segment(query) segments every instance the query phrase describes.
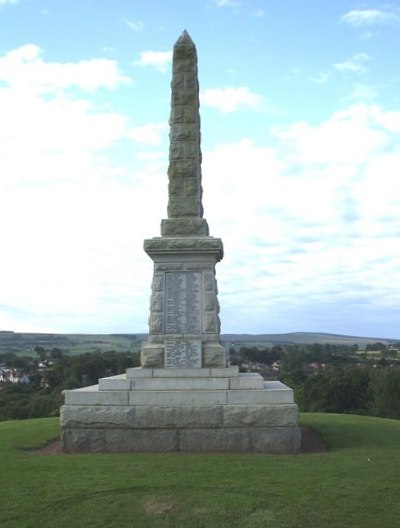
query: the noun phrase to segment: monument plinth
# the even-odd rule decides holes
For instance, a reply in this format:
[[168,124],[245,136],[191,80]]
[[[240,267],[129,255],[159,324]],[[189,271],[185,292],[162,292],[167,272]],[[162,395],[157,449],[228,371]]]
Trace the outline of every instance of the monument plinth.
[[185,30],[174,45],[170,126],[169,185],[168,218],[161,221],[161,236],[144,241],[144,249],[154,263],[151,291],[148,340],[142,344],[141,367],[128,369],[125,374],[100,379],[98,385],[65,391],[65,404],[61,410],[62,449],[66,452],[229,452],[297,453],[300,443],[297,406],[294,402],[292,390],[278,381],[265,382],[258,373],[239,373],[237,366],[229,366],[227,349],[220,343],[220,325],[215,266],[223,257],[222,241],[209,235],[208,225],[203,216],[201,174],[200,125],[196,47]]

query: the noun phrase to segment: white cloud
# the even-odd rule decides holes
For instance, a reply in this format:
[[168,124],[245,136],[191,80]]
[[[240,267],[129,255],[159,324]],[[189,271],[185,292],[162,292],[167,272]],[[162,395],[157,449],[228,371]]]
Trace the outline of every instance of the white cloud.
[[[398,255],[400,184],[398,169],[400,162],[400,112],[383,110],[379,105],[359,104],[341,109],[319,123],[297,122],[271,130],[276,141],[255,144],[249,138],[203,151],[204,210],[213,236],[222,237],[226,255],[217,270],[223,332],[234,332],[246,322],[246,332],[280,332],[301,329],[369,334],[368,327],[376,328],[377,313],[392,321],[395,334],[400,292],[397,276],[400,264]],[[25,81],[29,86],[31,62],[37,59],[36,47],[25,49],[17,62],[22,73],[18,81],[0,87],[0,225],[7,227],[2,232],[2,249],[7,258],[0,259],[0,328],[22,330],[102,332],[146,331],[152,269],[151,261],[142,250],[143,239],[158,236],[160,219],[166,216],[168,178],[166,174],[167,152],[148,149],[123,164],[109,154],[111,147],[131,145],[132,140],[149,147],[162,145],[166,124],[150,123],[132,128],[125,116],[63,91],[72,84],[49,88],[39,76],[35,86],[47,86],[32,92],[23,89]],[[59,63],[60,76],[76,86],[77,72],[67,64],[68,76]],[[38,71],[47,80],[47,62]],[[241,108],[236,100],[228,108]]]
[[257,18],[261,18],[265,16],[265,14],[266,14],[264,10],[260,9],[256,9],[256,12],[255,10],[254,14]]
[[168,69],[169,64],[172,62],[172,52],[170,51],[163,52],[153,51],[144,51],[139,53],[140,59],[134,62],[135,65],[146,66],[152,66],[161,72],[165,73]]
[[[223,330],[234,329],[243,319],[254,322],[253,332],[262,327],[277,331],[277,324],[284,331],[296,330],[299,317],[305,325],[309,316],[310,328],[327,329],[336,320],[336,331],[367,334],[374,323],[373,308],[383,314],[383,306],[394,308],[400,295],[397,277],[399,262],[396,238],[400,232],[397,209],[400,198],[400,180],[396,177],[400,156],[399,140],[400,112],[387,112],[377,106],[357,105],[335,113],[327,120],[314,126],[307,123],[295,123],[275,132],[278,142],[273,148],[256,146],[249,140],[216,147],[213,151],[204,153],[203,173],[205,214],[215,236],[222,236],[226,255],[218,271]],[[227,205],[221,210],[221,195]],[[386,317],[395,321],[388,308]],[[287,323],[282,325],[283,314]]]
[[169,126],[165,123],[149,123],[149,124],[138,127],[131,128],[128,134],[130,138],[136,142],[141,145],[149,145],[156,146],[161,144],[164,135]]
[[124,22],[129,28],[136,32],[138,32],[142,31],[144,27],[144,23],[141,21],[135,21],[127,19],[125,19]]
[[220,8],[221,7],[236,7],[241,5],[241,2],[240,2],[236,0],[215,0],[215,3],[216,7]]
[[277,130],[277,135],[286,147],[288,156],[293,157],[300,163],[320,163],[324,164],[333,163],[348,163],[363,164],[371,153],[381,151],[387,146],[389,139],[388,134],[378,127],[368,126],[375,121],[374,114],[370,108],[360,103],[345,110],[334,113],[328,121],[314,127],[304,122],[296,123],[280,132]]
[[378,95],[378,91],[374,86],[368,85],[364,83],[354,83],[351,92],[342,99],[347,102],[350,101],[370,101],[376,99]]
[[400,23],[400,16],[396,13],[392,11],[385,10],[371,9],[361,9],[359,10],[352,10],[347,13],[341,17],[342,21],[350,25],[358,27],[361,26],[386,25],[396,23],[394,24]]
[[333,65],[333,68],[337,70],[342,72],[363,73],[367,70],[363,64],[370,59],[369,55],[365,53],[358,53],[349,59],[341,63],[337,63]]
[[121,83],[130,84],[131,80],[119,72],[116,62],[108,59],[95,59],[80,61],[76,63],[66,63],[44,62],[42,58],[43,52],[39,47],[33,44],[27,44],[11,51],[0,58],[0,80],[4,81],[13,89],[23,89],[31,93],[49,93],[73,87],[79,88],[85,91],[91,91],[103,87],[110,89]]
[[21,0],[0,0],[0,7],[8,4],[14,4],[19,2]]
[[202,104],[215,108],[224,113],[233,112],[244,109],[249,109],[259,111],[263,109],[263,97],[253,92],[247,87],[222,87],[224,88],[206,89],[201,91],[200,98]]

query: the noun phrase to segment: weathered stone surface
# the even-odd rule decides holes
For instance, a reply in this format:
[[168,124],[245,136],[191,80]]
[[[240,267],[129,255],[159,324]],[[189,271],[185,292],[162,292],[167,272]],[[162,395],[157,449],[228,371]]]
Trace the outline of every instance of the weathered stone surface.
[[185,217],[181,218],[163,219],[161,223],[161,236],[173,236],[181,235],[185,236],[185,235],[208,236],[209,232],[209,228],[206,220],[202,218],[192,218]]
[[242,404],[288,404],[293,403],[293,391],[287,387],[285,391],[284,389],[279,390],[269,389],[255,390],[230,390],[228,393],[228,403],[241,405]]
[[294,454],[298,452],[300,447],[300,432],[297,426],[292,427],[258,428],[253,428],[252,439],[253,451],[261,453],[278,454]]
[[273,404],[269,405],[259,404],[258,405],[251,404],[247,405],[229,405],[223,406],[223,427],[260,427],[283,426],[296,426],[298,422],[298,408],[296,404]]
[[155,369],[149,368],[133,367],[135,368],[128,368],[126,371],[126,377],[129,378],[139,378],[137,377],[144,378],[148,378],[153,376],[153,373]]
[[178,450],[178,432],[174,430],[155,429],[151,430],[139,429],[89,429],[69,428],[63,430],[61,441],[64,452],[72,453],[73,452],[172,452]]
[[170,368],[166,369],[153,369],[153,376],[156,378],[197,378],[210,377],[211,373],[210,369],[200,368]]
[[109,377],[107,378],[99,378],[99,390],[131,390],[131,383],[130,379],[126,379],[126,375],[124,374],[122,375]]
[[169,406],[165,405],[161,406],[135,406],[135,428],[176,428],[178,429],[195,427],[200,428],[221,427],[222,423],[222,406],[218,405],[196,406],[183,405],[175,406]]
[[174,391],[129,391],[129,405],[189,405],[198,406],[224,404],[227,403],[227,390],[216,390],[204,391],[200,390]]
[[92,391],[77,389],[64,391],[65,399],[65,404],[70,405],[81,405],[85,406],[105,405],[113,406],[120,405],[128,405],[128,391],[99,391],[96,385],[97,389]]
[[101,429],[105,428],[109,429],[116,428],[130,428],[134,426],[135,408],[130,406],[91,406],[65,405],[61,408],[60,417],[61,428],[87,428],[91,429],[96,428]]
[[210,375],[213,377],[234,377],[239,376],[239,367],[237,366],[226,366],[228,367],[215,368],[211,368],[210,371]]
[[142,347],[141,354],[141,364],[142,368],[159,368],[164,366],[164,347],[153,347],[149,345]]
[[264,383],[262,376],[256,373],[250,373],[246,374],[241,374],[237,377],[230,380],[230,384],[229,388],[232,390],[258,389],[263,389]]
[[212,368],[221,367],[225,367],[227,362],[227,353],[225,347],[217,344],[213,345],[214,344],[208,344],[203,346],[203,367],[214,367]]
[[144,240],[144,249],[150,256],[154,255],[154,256],[171,253],[173,254],[178,252],[181,256],[187,253],[195,257],[197,253],[202,254],[209,254],[216,257],[216,263],[223,258],[223,248],[221,239],[210,237],[155,237],[155,238]]
[[205,391],[210,390],[225,390],[229,388],[229,378],[203,378],[205,377],[197,378],[192,377],[190,378],[161,378],[143,379],[139,378],[135,380],[132,380],[132,390],[168,391],[173,390],[201,390]]
[[61,444],[63,452],[70,453],[79,452],[77,453],[88,452],[106,452],[105,430],[99,429],[77,428],[63,428],[61,431]]
[[238,428],[236,429],[223,429],[215,428],[213,429],[183,429],[180,433],[180,451],[189,452],[206,452],[210,453],[215,452],[248,452],[252,451],[251,442],[251,430]]

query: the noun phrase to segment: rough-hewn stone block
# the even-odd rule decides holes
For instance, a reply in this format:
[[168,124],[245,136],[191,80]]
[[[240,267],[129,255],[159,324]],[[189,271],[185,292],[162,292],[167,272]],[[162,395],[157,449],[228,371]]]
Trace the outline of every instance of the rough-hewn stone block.
[[203,377],[197,378],[192,377],[190,378],[159,378],[145,379],[139,378],[132,381],[132,390],[157,391],[186,390],[200,390],[204,391],[213,390],[225,390],[229,388],[229,378],[207,378]]
[[292,454],[297,453],[300,447],[300,433],[298,427],[277,427],[273,428],[253,428],[252,439],[253,451],[256,452],[274,454],[286,454],[290,453]]
[[130,406],[89,406],[65,405],[61,408],[60,417],[61,428],[105,428],[109,429],[118,428],[131,428],[134,424],[134,420],[135,408]]
[[241,374],[237,377],[230,379],[230,384],[229,388],[232,390],[258,389],[263,389],[264,380],[259,374],[255,373],[256,374],[251,373],[247,374]]
[[242,452],[251,452],[251,430],[238,428],[236,429],[216,429],[185,429],[179,432],[179,447],[180,451],[189,452]]
[[178,434],[176,430],[172,430],[156,429],[152,430],[136,429],[89,429],[69,428],[63,430],[61,439],[63,451],[71,453],[72,452],[173,452],[178,450]]
[[203,391],[199,390],[193,391],[129,391],[129,405],[188,405],[199,406],[206,405],[227,404],[227,391]]
[[218,405],[196,406],[183,405],[175,406],[170,406],[164,405],[162,406],[134,406],[135,411],[134,415],[136,428],[176,428],[178,429],[195,427],[200,428],[221,427],[222,423],[222,406]]
[[287,391],[279,390],[281,391],[265,390],[232,390],[228,392],[228,404],[276,404],[293,403],[293,393],[289,388]]
[[226,366],[226,350],[223,346],[216,344],[215,345],[211,344],[207,344],[203,346],[203,367],[209,367],[216,368],[221,367],[221,368]]
[[298,408],[296,404],[277,404],[265,405],[261,404],[257,405],[229,405],[223,406],[223,427],[259,427],[282,426],[295,426],[298,422]]
[[78,390],[68,390],[64,392],[65,398],[65,404],[70,405],[81,405],[85,406],[96,405],[108,405],[112,406],[119,405],[128,405],[128,391],[100,391],[96,390],[90,391],[81,390],[77,389]]
[[141,352],[141,366],[144,368],[153,368],[151,367],[158,368],[163,367],[164,363],[164,348],[155,346],[143,346]]

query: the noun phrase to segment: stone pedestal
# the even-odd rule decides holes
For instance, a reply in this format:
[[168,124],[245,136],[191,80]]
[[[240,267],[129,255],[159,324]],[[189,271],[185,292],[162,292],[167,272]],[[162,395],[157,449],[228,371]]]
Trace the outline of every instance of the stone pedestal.
[[65,404],[61,410],[62,448],[66,452],[165,452],[224,453],[228,452],[247,453],[292,454],[298,452],[300,444],[297,406],[293,403],[293,391],[279,382],[264,382],[260,374],[239,374],[237,367],[217,368],[146,368],[128,369],[126,374],[100,379],[98,385],[65,392]]
[[227,366],[227,351],[219,342],[220,329],[219,308],[217,296],[217,285],[215,277],[215,265],[223,257],[222,240],[208,237],[162,237],[145,240],[144,249],[154,262],[154,268],[150,306],[149,329],[149,339],[142,345],[141,356],[141,367],[146,368],[177,368],[186,367],[190,368],[223,367]]

